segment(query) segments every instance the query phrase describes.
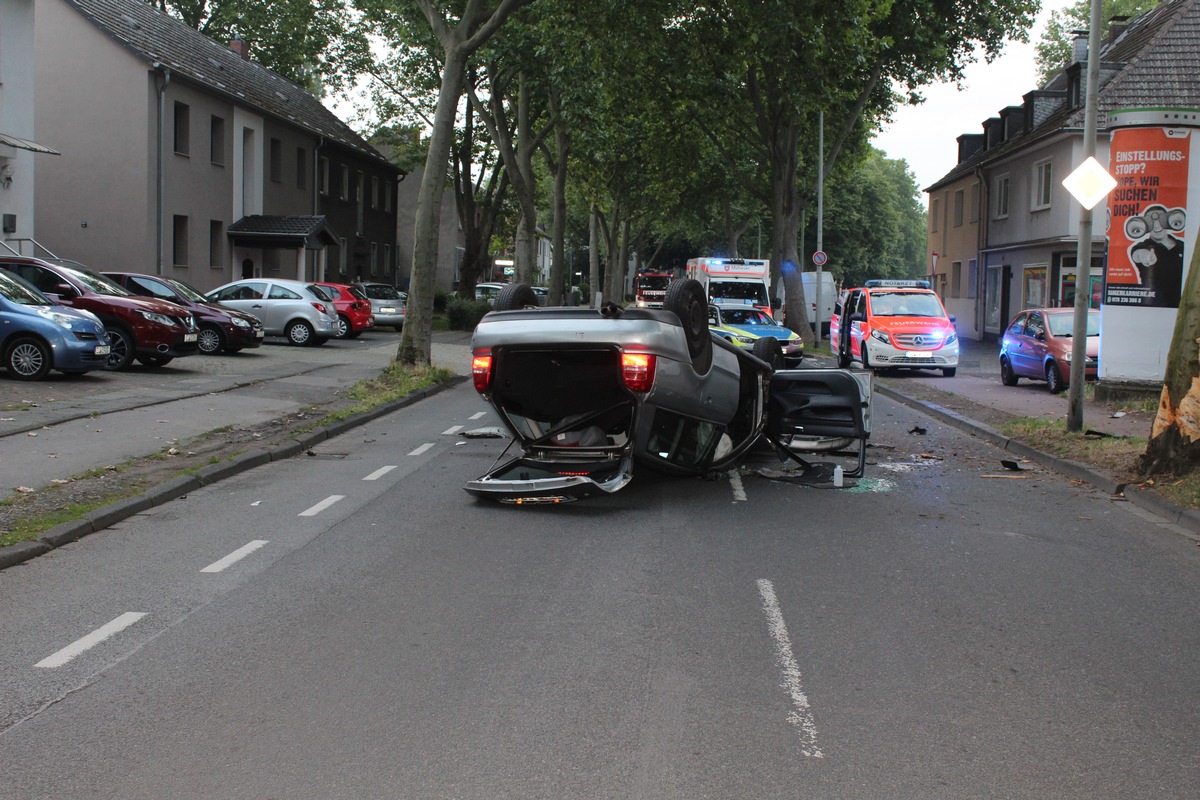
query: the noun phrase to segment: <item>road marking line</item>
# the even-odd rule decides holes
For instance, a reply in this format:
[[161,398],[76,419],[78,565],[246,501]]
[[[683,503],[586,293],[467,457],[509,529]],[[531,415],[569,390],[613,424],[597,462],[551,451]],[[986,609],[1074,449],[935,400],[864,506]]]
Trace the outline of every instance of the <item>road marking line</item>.
[[331,495],[319,503],[300,513],[298,516],[302,516],[309,517],[317,515],[345,497],[342,495]]
[[422,454],[433,447],[435,445],[432,443],[426,443],[407,454],[413,456],[417,456]]
[[364,481],[373,481],[378,479],[392,470],[396,469],[396,466],[385,466],[371,473],[363,478]]
[[788,692],[792,700],[793,708],[787,719],[797,727],[802,742],[801,751],[806,757],[821,758],[825,757],[817,744],[817,729],[809,701],[803,690],[800,670],[794,657],[792,644],[771,581],[760,578],[757,582],[768,624],[770,634],[776,646],[776,661],[782,672],[783,679],[780,686]]
[[748,500],[747,499],[740,473],[736,468],[728,473],[733,491],[735,502]]
[[140,620],[148,614],[144,612],[126,612],[110,622],[34,665],[37,668],[54,668],[62,666],[89,649],[99,644]]
[[473,415],[468,419],[473,420],[477,420],[485,416],[487,412],[485,411],[481,411]]
[[205,573],[215,573],[223,571],[226,568],[266,545],[268,540],[254,540],[219,560],[201,569],[200,572]]
[[443,435],[452,435],[463,429],[463,426],[457,425],[451,427],[444,431],[443,430]]

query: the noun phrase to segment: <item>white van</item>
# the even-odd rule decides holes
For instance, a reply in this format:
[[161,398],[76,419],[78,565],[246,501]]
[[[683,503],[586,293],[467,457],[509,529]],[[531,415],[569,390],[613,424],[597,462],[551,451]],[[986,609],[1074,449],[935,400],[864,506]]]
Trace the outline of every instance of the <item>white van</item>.
[[[835,304],[838,298],[838,290],[831,272],[824,271],[820,273],[820,300],[822,309],[820,316],[822,327],[822,337],[827,338],[829,334],[830,322],[835,312]],[[807,306],[807,310],[809,325],[815,330],[817,314],[816,304],[817,300],[817,274],[814,270],[801,273],[804,296]]]

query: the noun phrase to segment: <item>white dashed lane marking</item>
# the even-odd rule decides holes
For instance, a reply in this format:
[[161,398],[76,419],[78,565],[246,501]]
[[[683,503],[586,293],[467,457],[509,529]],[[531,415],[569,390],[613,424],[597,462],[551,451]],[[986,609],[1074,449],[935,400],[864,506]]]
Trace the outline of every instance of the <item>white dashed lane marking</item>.
[[487,412],[485,411],[480,411],[468,418],[473,421],[481,418],[485,416]]
[[219,560],[201,569],[201,573],[218,573],[257,550],[268,544],[268,540],[254,540]]
[[396,468],[395,465],[383,467],[371,473],[363,478],[364,481],[373,481],[380,478]]
[[793,708],[787,718],[797,729],[801,738],[801,753],[807,757],[824,758],[817,741],[817,730],[811,706],[802,686],[801,675],[783,616],[777,600],[772,582],[760,578],[757,582],[770,633],[776,647],[776,661],[782,672],[781,687],[787,691],[792,701]]
[[433,447],[435,445],[432,443],[425,443],[420,446],[407,454],[413,456],[418,456],[424,453]]
[[459,425],[451,427],[443,432],[443,435],[452,435],[463,429],[463,426]]
[[82,653],[110,638],[148,615],[144,612],[126,612],[110,622],[34,665],[38,668],[56,668],[64,665]]
[[342,495],[331,495],[319,503],[300,513],[299,516],[306,517],[311,517],[320,513],[345,497]]

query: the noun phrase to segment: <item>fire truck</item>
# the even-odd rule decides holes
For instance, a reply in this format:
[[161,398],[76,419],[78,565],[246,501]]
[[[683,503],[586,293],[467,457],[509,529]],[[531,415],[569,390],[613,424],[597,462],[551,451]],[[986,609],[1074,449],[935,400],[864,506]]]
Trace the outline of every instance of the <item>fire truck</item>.
[[635,304],[639,307],[662,308],[668,285],[675,276],[673,272],[667,271],[640,272],[636,275],[635,292]]
[[704,286],[710,301],[747,301],[773,317],[773,309],[769,293],[769,261],[764,259],[752,259],[706,257],[690,259],[687,263],[686,277],[697,279]]

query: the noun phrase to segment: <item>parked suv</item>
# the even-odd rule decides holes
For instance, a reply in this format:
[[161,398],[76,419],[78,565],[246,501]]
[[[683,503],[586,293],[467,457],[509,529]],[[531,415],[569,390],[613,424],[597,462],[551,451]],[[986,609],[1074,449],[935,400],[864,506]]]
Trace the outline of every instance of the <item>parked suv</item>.
[[263,323],[267,335],[284,336],[294,345],[320,345],[336,335],[337,317],[332,298],[327,291],[315,283],[283,279],[258,278],[236,281],[219,287],[207,293],[207,298],[255,316]]
[[406,300],[404,295],[391,285],[379,283],[357,283],[352,285],[361,290],[371,303],[375,327],[392,326],[397,332],[402,330],[406,315]]
[[105,272],[104,275],[139,296],[154,297],[176,303],[191,311],[197,322],[199,351],[203,354],[234,353],[246,348],[260,348],[264,335],[264,328],[260,320],[253,315],[223,306],[207,298],[187,283],[171,278],[137,273]]
[[851,289],[841,301],[841,313],[830,331],[831,345],[836,348],[839,366],[846,367],[857,360],[867,369],[904,368],[940,369],[945,377],[955,376],[959,357],[958,339],[953,318],[948,315],[938,296],[930,289],[927,280],[870,280],[860,288]]
[[374,326],[375,322],[370,301],[357,287],[334,283],[319,283],[332,297],[337,315],[336,332],[337,338],[356,338],[365,330]]
[[90,311],[100,319],[109,336],[110,348],[106,368],[116,371],[128,367],[134,358],[146,366],[161,367],[178,357],[198,353],[198,331],[193,316],[187,309],[167,301],[136,296],[113,281],[76,263],[27,257],[0,257],[0,268],[7,269],[35,286],[53,302],[74,308]]

